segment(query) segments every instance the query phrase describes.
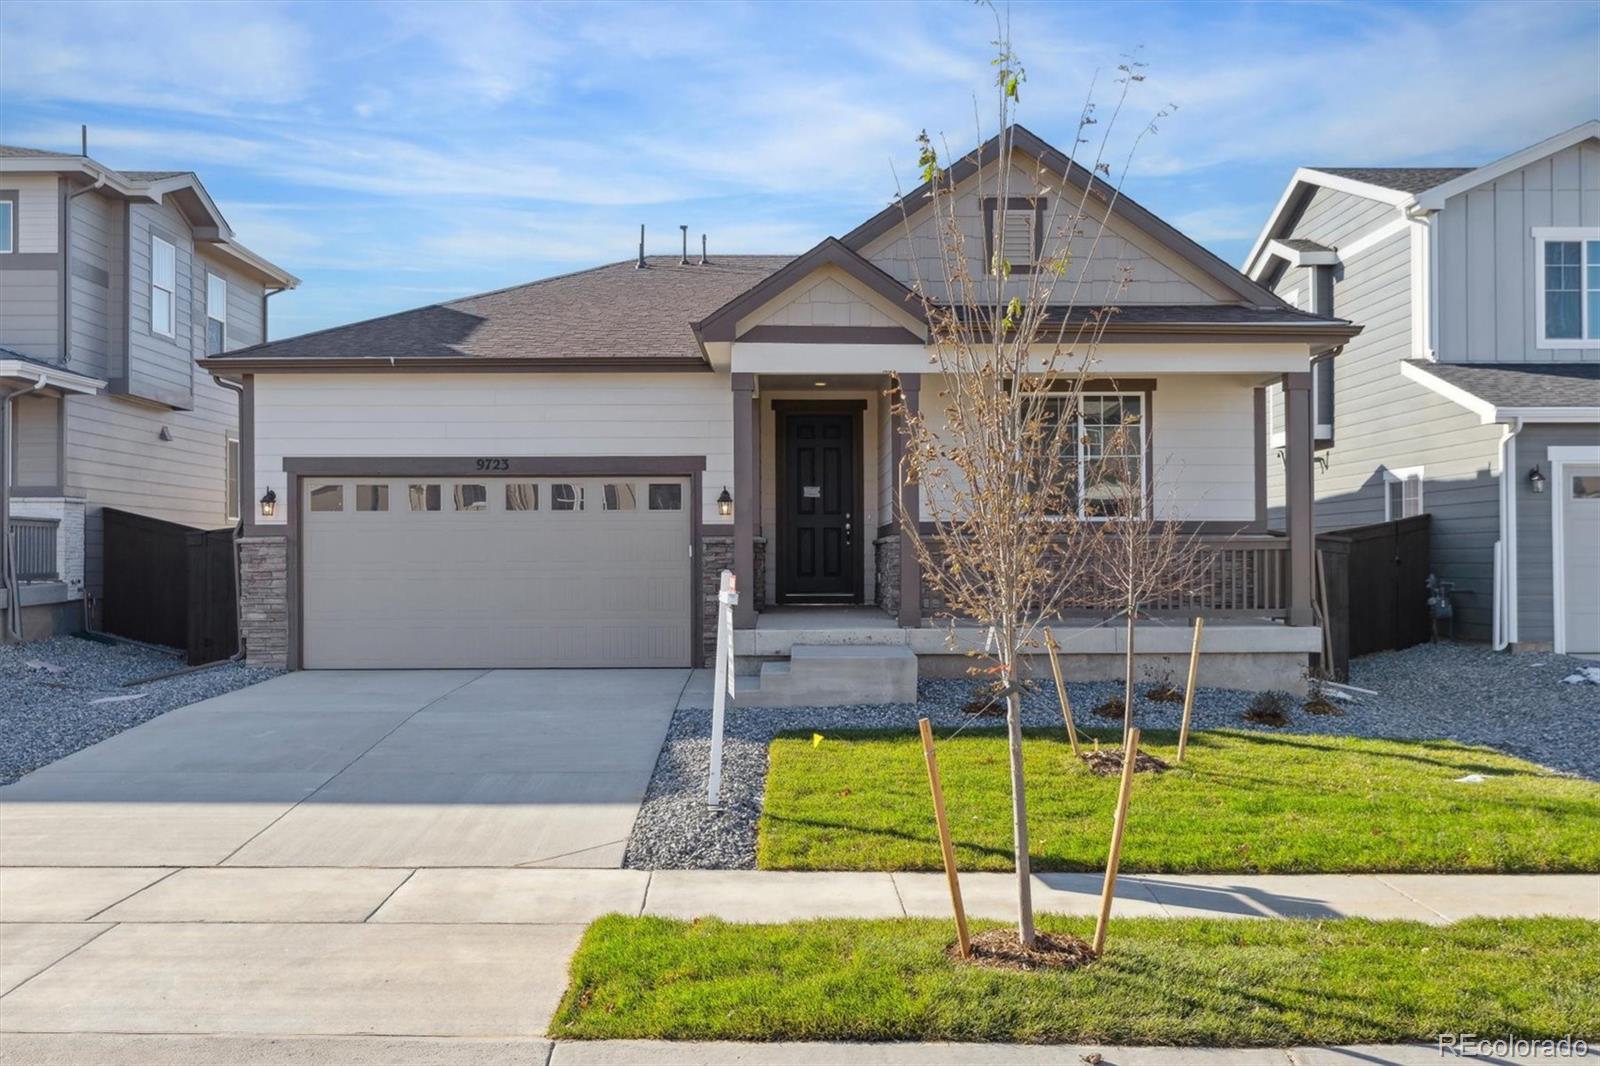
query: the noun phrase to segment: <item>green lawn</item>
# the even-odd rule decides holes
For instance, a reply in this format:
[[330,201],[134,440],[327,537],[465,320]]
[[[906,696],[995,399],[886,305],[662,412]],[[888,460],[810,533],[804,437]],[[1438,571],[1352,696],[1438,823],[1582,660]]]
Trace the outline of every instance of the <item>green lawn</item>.
[[[1600,783],[1556,775],[1490,750],[1441,741],[1418,742],[1235,731],[1193,733],[1183,766],[1135,778],[1121,869],[1130,872],[1590,872],[1600,870]],[[834,870],[937,870],[941,865],[921,748],[914,733],[830,734],[815,748],[808,733],[774,740],[758,845],[758,866],[767,869]],[[1118,781],[1092,774],[1073,757],[1060,731],[1034,730],[1024,744],[1033,865],[1036,870],[1098,870],[1104,866]],[[1006,744],[1002,733],[967,731],[937,745],[959,867],[970,870],[1011,869],[1011,826]],[[1173,762],[1175,734],[1147,733],[1144,749]],[[1474,785],[1453,779],[1479,773],[1487,779]],[[1099,732],[1104,744],[1118,734]]]
[[[1112,922],[1106,956],[1076,972],[1004,972],[957,963],[944,954],[953,934],[949,922],[929,920],[831,920],[772,925],[745,925],[616,915],[590,926],[570,967],[571,982],[550,1030],[556,1038],[716,1040],[916,1040],[1269,1046],[1425,1040],[1442,1031],[1531,1037],[1600,1037],[1600,923],[1571,919],[1469,920],[1438,928],[1410,922],[1128,919]],[[1044,916],[1040,929],[1090,935],[1093,920]]]

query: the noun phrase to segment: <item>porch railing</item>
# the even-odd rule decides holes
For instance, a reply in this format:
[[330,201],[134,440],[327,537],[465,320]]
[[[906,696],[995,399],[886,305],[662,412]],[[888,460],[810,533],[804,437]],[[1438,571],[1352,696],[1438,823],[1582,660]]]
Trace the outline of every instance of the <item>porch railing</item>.
[[1201,540],[1202,567],[1198,580],[1185,592],[1165,597],[1149,605],[1152,610],[1163,613],[1203,614],[1208,617],[1239,616],[1285,618],[1289,611],[1288,562],[1288,538],[1252,535],[1215,539],[1206,538]]
[[11,518],[18,581],[53,581],[59,579],[57,556],[57,534],[59,523],[58,519]]

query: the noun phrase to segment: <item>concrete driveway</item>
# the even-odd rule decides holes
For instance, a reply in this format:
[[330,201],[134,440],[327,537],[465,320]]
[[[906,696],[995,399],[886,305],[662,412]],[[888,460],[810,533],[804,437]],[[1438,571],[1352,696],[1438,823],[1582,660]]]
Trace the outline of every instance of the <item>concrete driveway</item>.
[[688,670],[474,671],[322,671],[291,674],[169,713],[41,769],[0,791],[0,865],[43,867],[618,867],[671,716],[689,675]]

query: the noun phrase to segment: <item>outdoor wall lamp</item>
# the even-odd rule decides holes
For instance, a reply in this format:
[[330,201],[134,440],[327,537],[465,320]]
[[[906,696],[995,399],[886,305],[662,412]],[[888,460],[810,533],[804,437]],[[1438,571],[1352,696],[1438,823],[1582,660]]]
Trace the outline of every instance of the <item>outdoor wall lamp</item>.
[[261,517],[270,518],[275,515],[276,503],[276,495],[274,490],[269,488],[259,500],[260,510]]
[[731,516],[733,512],[733,499],[725,485],[716,500],[717,506],[718,514],[723,517]]
[[1532,492],[1536,494],[1541,494],[1545,491],[1546,479],[1541,472],[1538,466],[1534,465],[1530,470],[1527,476],[1527,480]]

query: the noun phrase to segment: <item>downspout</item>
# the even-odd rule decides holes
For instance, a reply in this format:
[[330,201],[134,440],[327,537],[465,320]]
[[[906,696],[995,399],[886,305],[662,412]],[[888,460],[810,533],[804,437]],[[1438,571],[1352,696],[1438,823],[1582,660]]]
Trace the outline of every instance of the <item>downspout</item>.
[[71,363],[71,317],[70,224],[72,201],[83,194],[97,191],[105,185],[106,175],[102,172],[94,184],[62,196],[59,232],[61,264],[61,335],[62,341],[60,365],[67,366]]
[[6,630],[13,640],[20,642],[22,638],[20,588],[16,575],[16,562],[11,530],[10,508],[12,469],[15,454],[13,435],[14,430],[13,401],[16,397],[37,392],[48,386],[47,376],[41,372],[31,387],[19,390],[9,390],[0,395],[0,588],[4,589],[7,599]]
[[1517,563],[1516,480],[1514,473],[1516,462],[1516,437],[1524,426],[1520,418],[1514,418],[1502,425],[1502,435],[1497,449],[1500,466],[1499,533],[1501,572],[1494,589],[1495,601],[1493,618],[1495,623],[1494,650],[1503,650],[1518,639],[1517,578]]
[[[249,501],[241,499],[236,502],[239,509],[239,518],[233,530],[233,543],[232,558],[235,587],[235,607],[236,651],[227,661],[244,662],[246,652],[242,627],[242,540]],[[244,387],[212,373],[212,378],[218,385],[236,394],[236,419],[243,410]],[[241,448],[239,460],[240,474],[238,481],[241,488],[244,482],[242,474],[246,458],[241,447],[246,435],[240,429]],[[265,295],[262,302],[265,311]]]

